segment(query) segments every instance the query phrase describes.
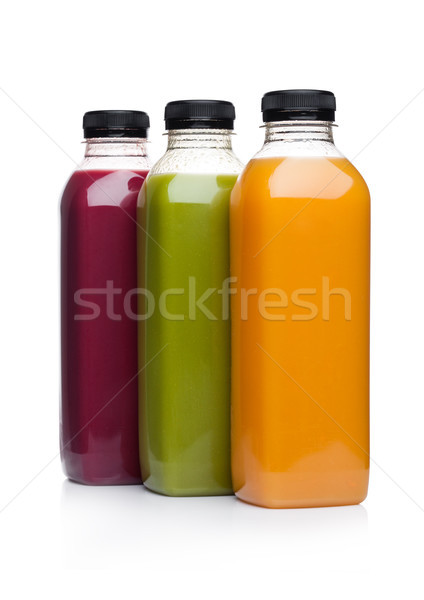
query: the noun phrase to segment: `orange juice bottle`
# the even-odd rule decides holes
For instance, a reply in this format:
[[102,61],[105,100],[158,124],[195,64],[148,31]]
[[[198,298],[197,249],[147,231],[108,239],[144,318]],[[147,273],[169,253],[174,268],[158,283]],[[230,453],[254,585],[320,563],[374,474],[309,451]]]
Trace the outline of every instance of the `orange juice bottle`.
[[271,508],[335,506],[361,503],[367,495],[369,472],[369,293],[370,199],[368,189],[361,175],[334,145],[332,128],[335,111],[335,97],[331,92],[311,90],[289,90],[267,93],[261,102],[265,125],[265,145],[242,172],[232,194],[230,219],[231,233],[232,397],[232,471],[234,491],[239,498],[250,503]]

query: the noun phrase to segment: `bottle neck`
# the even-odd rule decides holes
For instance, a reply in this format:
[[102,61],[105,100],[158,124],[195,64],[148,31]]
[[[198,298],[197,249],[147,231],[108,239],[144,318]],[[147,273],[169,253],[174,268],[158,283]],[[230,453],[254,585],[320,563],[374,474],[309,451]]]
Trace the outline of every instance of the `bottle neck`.
[[85,157],[147,157],[147,138],[90,138],[85,141],[86,145],[85,150]]
[[150,163],[147,150],[147,138],[90,138],[85,140],[85,156],[80,166],[81,170],[127,170],[144,171],[150,169]]
[[168,141],[167,150],[188,149],[198,148],[201,149],[217,149],[232,150],[232,131],[220,129],[183,129],[179,130],[168,130]]
[[301,157],[305,156],[314,157],[342,157],[342,155],[335,146],[333,136],[333,122],[327,121],[283,121],[279,122],[270,122],[265,125],[265,141],[263,147],[255,158],[278,157]]
[[155,164],[150,172],[151,175],[168,173],[222,174],[238,175],[244,167],[232,151],[232,131],[227,129],[176,129],[168,131],[168,142],[167,151]]
[[296,141],[300,142],[304,141],[308,142],[315,141],[321,142],[334,143],[333,134],[333,123],[326,121],[284,121],[280,122],[271,122],[266,124],[265,129],[265,143],[277,141]]

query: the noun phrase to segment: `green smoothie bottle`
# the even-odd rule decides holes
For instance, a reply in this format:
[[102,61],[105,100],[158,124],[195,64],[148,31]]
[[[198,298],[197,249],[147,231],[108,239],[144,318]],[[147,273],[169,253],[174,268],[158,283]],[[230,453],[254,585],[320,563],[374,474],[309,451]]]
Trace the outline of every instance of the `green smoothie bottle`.
[[234,106],[229,102],[219,101],[190,100],[169,103],[164,111],[169,144],[167,151],[152,169],[140,193],[138,205],[139,347],[139,415],[140,457],[143,482],[150,490],[172,496],[224,495],[232,493],[230,462],[230,339],[229,298],[231,291],[229,268],[229,197],[242,165],[233,153],[231,140],[235,114]]

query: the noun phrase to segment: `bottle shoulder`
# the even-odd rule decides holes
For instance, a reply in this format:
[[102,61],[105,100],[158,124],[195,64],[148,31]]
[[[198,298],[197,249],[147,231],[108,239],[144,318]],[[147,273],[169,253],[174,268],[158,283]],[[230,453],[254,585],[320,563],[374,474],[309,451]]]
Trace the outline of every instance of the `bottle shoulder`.
[[356,195],[364,196],[369,199],[369,191],[365,181],[359,172],[351,162],[341,154],[335,157],[323,156],[295,156],[265,157],[257,154],[250,160],[240,177],[237,184],[241,192],[252,190],[265,190],[273,197],[296,197],[300,196],[305,197],[335,198],[343,195],[354,189]]
[[225,149],[203,148],[186,148],[182,149],[173,149],[167,150],[163,156],[154,164],[150,172],[150,175],[173,173],[212,174],[229,174],[238,175],[244,166],[236,156],[232,150]]
[[79,166],[79,170],[90,171],[107,170],[111,171],[128,170],[138,171],[143,170],[149,170],[151,166],[150,158],[146,155],[130,155],[114,156],[85,156]]
[[131,201],[138,193],[149,171],[142,169],[138,170],[126,169],[115,170],[99,169],[78,169],[72,173],[64,188],[61,199],[61,206],[63,211],[72,207],[77,207],[122,206]]
[[289,139],[273,141],[266,141],[260,150],[255,154],[253,158],[278,158],[297,157],[301,158],[308,157],[345,158],[332,140],[308,138],[302,139]]

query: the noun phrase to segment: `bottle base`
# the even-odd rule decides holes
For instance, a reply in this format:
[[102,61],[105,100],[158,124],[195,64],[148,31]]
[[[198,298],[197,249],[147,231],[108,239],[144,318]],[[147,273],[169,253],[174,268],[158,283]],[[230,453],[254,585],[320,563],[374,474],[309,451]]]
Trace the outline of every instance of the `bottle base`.
[[134,479],[127,479],[129,480],[123,478],[110,480],[110,479],[105,480],[101,478],[97,479],[85,479],[76,477],[72,477],[67,474],[67,479],[72,482],[81,485],[94,487],[115,486],[138,485],[142,485],[142,481]]
[[366,495],[356,498],[330,498],[308,499],[283,499],[259,498],[245,497],[238,492],[235,494],[237,498],[245,503],[263,508],[272,509],[292,509],[315,508],[335,507],[357,505],[361,503],[366,499]]
[[160,495],[172,497],[200,497],[223,496],[234,495],[233,489],[223,488],[219,489],[215,488],[179,488],[174,486],[172,487],[162,487],[155,485],[148,481],[144,481],[144,486],[150,491]]
[[81,460],[78,465],[73,464],[76,460],[70,461],[62,460],[62,466],[64,475],[72,482],[88,486],[108,486],[131,485],[142,485],[141,475],[129,473],[122,469],[111,473],[111,470],[95,468],[93,465],[81,465]]

